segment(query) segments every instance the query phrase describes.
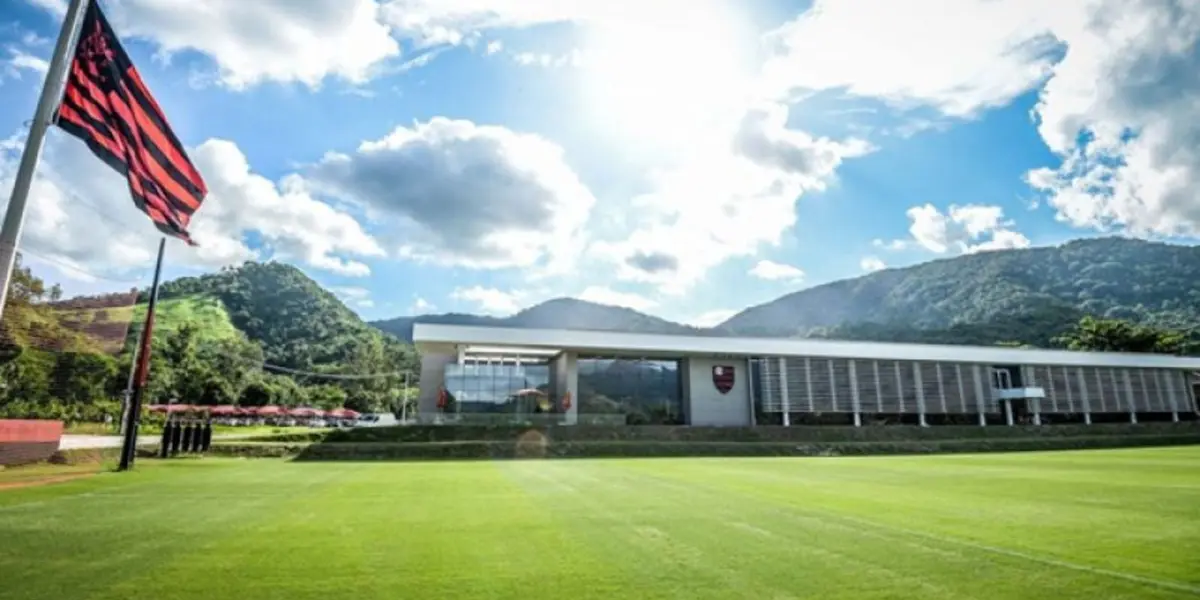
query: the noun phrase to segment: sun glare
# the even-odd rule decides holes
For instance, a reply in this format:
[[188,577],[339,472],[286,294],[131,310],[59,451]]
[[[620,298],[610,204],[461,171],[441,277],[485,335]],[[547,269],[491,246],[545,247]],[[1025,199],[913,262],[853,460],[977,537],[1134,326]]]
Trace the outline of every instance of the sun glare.
[[598,26],[589,33],[583,52],[584,90],[590,113],[608,132],[641,144],[685,146],[726,119],[744,102],[749,86],[751,69],[747,63],[747,50],[752,42],[736,12],[710,3],[697,1],[695,10],[681,15],[670,21]]

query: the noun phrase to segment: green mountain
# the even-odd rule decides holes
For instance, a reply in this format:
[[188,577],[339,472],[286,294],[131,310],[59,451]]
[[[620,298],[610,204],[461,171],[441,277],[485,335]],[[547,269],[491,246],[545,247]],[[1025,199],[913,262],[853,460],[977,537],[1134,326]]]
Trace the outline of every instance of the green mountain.
[[1192,328],[1200,325],[1200,247],[1175,245],[1122,238],[1077,240],[1060,246],[979,253],[883,271],[813,287],[740,312],[717,327],[723,333],[737,335],[802,336],[970,343],[991,343],[1008,340],[1040,344],[1086,314],[1178,328]]
[[570,298],[559,298],[544,302],[507,317],[491,317],[457,313],[399,318],[374,322],[370,324],[405,341],[412,341],[413,323],[424,323],[525,328],[537,328],[620,331],[685,335],[699,335],[712,333],[708,330],[691,327],[641,313],[627,308],[603,305]]
[[500,318],[464,314],[430,315],[373,322],[374,326],[410,341],[413,322],[625,331],[647,333],[798,337],[988,345],[1010,341],[1044,347],[1087,314],[1179,329],[1200,327],[1200,247],[1167,244],[1122,238],[1076,240],[1060,246],[979,253],[934,261],[904,268],[890,269],[809,288],[745,310],[712,329],[697,329],[626,309],[563,298],[536,305],[511,316]]
[[336,297],[295,267],[280,263],[260,263],[248,262],[241,266],[197,277],[180,278],[163,284],[160,289],[160,299],[168,302],[174,299],[207,297],[218,300],[224,307],[233,326],[262,347],[266,362],[291,369],[337,373],[366,373],[415,369],[420,367],[409,347],[365,323]]

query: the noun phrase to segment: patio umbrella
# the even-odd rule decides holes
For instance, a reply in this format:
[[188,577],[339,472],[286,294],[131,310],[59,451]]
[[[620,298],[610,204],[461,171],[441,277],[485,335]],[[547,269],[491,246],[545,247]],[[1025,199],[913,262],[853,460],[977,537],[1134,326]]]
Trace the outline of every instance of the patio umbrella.
[[215,416],[229,416],[238,414],[239,408],[233,405],[218,405],[210,408],[209,413]]
[[360,413],[351,409],[345,408],[338,408],[329,412],[329,415],[335,418],[346,419],[354,419],[358,417]]

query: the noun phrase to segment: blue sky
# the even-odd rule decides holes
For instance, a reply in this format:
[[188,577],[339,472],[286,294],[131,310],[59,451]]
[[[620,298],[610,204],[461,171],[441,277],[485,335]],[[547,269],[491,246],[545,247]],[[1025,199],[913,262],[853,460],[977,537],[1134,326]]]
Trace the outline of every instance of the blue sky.
[[[199,249],[170,244],[168,276],[196,274],[252,258],[296,263],[368,319],[447,311],[506,313],[560,295],[624,305],[677,321],[712,325],[738,309],[819,283],[969,252],[1054,244],[1078,237],[1115,233],[1190,243],[1200,234],[1199,102],[1200,83],[1179,74],[1196,73],[1200,28],[1196,3],[1189,0],[1092,1],[960,0],[772,2],[755,1],[323,0],[247,3],[238,0],[105,0],[102,5],[209,185],[210,196],[192,224]],[[72,292],[92,292],[146,284],[156,233],[130,203],[122,181],[57,130],[48,139],[22,242],[30,263]],[[18,0],[0,5],[0,139],[0,189],[6,195],[66,1]]]

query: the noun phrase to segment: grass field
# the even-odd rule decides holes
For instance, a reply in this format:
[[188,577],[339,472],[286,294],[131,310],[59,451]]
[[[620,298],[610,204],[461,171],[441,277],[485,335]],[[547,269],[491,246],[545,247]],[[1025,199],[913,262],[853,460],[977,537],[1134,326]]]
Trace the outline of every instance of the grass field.
[[17,599],[202,599],[539,598],[822,598],[1066,599],[1193,598],[1200,596],[1200,447],[1140,450],[880,458],[591,460],[403,463],[291,463],[269,460],[187,460],[164,464],[143,460],[135,473],[102,475],[54,485],[0,491],[0,598]]

